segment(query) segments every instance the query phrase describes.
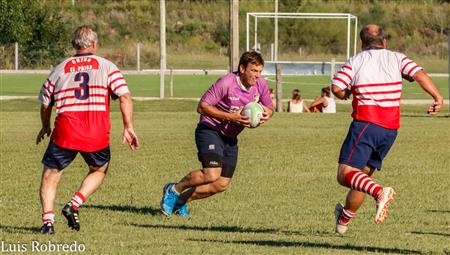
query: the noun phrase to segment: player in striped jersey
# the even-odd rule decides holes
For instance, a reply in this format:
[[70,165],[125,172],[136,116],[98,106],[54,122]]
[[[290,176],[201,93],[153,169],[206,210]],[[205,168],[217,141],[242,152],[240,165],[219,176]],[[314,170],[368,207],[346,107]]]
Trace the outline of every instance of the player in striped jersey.
[[381,224],[387,216],[388,206],[395,194],[394,190],[389,187],[383,187],[373,181],[370,177],[376,169],[381,170],[382,162],[395,140],[400,123],[400,99],[402,88],[402,78],[411,81],[416,80],[424,91],[433,97],[434,101],[427,111],[432,116],[439,112],[444,100],[433,82],[420,66],[403,54],[386,49],[386,40],[382,29],[376,25],[372,24],[364,27],[359,34],[362,44],[362,52],[349,59],[335,75],[332,81],[332,90],[335,96],[345,100],[353,95],[353,121],[341,149],[337,178],[338,182],[342,185],[350,188],[345,205],[338,203],[335,208],[336,224],[336,232],[343,234],[347,231],[349,221],[355,216],[358,209],[362,204],[367,193],[375,199],[376,205],[375,224]]
[[[89,167],[89,172],[81,184],[79,189],[61,211],[68,221],[69,227],[78,231],[80,227],[78,209],[90,195],[94,193],[101,184],[108,169],[110,158],[109,138],[110,130],[109,108],[110,98],[119,98],[124,127],[122,138],[122,143],[127,143],[132,150],[138,149],[139,143],[133,127],[132,114],[132,100],[125,80],[118,68],[111,62],[101,57],[95,55],[97,44],[97,35],[90,26],[83,25],[77,28],[74,33],[72,43],[77,54],[56,66],[42,86],[39,97],[41,104],[40,110],[42,127],[36,139],[37,144],[41,142],[45,135],[50,136],[50,142],[41,162],[44,164],[41,182],[40,195],[43,213],[42,220],[44,224],[40,231],[45,234],[54,234],[54,203],[56,195],[56,190],[64,169],[73,161],[79,152]],[[52,132],[50,122],[52,108],[56,109],[55,127]]]

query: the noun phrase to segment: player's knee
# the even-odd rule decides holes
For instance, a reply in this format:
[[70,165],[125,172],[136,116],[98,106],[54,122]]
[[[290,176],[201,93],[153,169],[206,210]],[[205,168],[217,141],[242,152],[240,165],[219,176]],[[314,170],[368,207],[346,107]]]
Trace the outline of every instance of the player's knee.
[[346,176],[352,169],[352,168],[346,165],[340,164],[342,165],[339,165],[337,173],[337,182],[341,185],[346,186]]
[[102,173],[106,174],[109,168],[109,163],[104,164],[106,165],[100,166],[89,166],[89,172],[92,173],[96,172],[101,173]]
[[44,166],[42,178],[42,181],[46,182],[51,181],[58,181],[61,176],[63,172],[64,171],[56,168],[52,168],[45,166]]
[[376,169],[376,168],[370,166],[366,166],[362,171],[368,175],[368,176],[372,176],[372,175]]
[[220,177],[222,168],[205,168],[202,170],[204,178],[204,183],[211,183],[217,181]]
[[218,192],[223,192],[228,189],[230,184],[228,183],[230,182],[221,182],[220,184],[219,182],[218,188]]
[[345,176],[341,174],[338,174],[337,177],[337,181],[340,185],[345,186],[346,186],[345,181]]
[[224,192],[225,191],[229,188],[230,182],[227,180],[221,180],[223,181],[219,181],[215,183],[214,184],[214,188],[216,193]]

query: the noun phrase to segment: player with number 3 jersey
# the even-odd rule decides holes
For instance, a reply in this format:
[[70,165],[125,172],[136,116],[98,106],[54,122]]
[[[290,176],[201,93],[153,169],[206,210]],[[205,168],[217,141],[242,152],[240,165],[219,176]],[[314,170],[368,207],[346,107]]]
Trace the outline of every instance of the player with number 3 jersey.
[[[118,67],[108,60],[95,55],[97,44],[97,35],[90,26],[83,25],[77,28],[74,33],[72,41],[76,54],[55,67],[42,86],[39,97],[41,104],[41,117],[42,127],[36,139],[37,144],[47,135],[51,135],[49,144],[42,161],[44,166],[41,182],[40,194],[43,213],[42,220],[44,224],[40,231],[45,234],[54,234],[55,215],[53,211],[56,194],[56,189],[64,169],[72,162],[79,152],[89,167],[89,172],[83,181],[79,189],[65,206],[62,211],[72,229],[79,230],[80,226],[78,213],[78,209],[85,200],[97,190],[106,175],[110,159],[109,139],[110,131],[109,106],[111,98],[119,98],[124,126],[122,143],[127,143],[133,151],[140,146],[134,130],[132,120],[132,100],[125,80]],[[53,107],[56,111],[55,127],[52,132],[50,124],[50,118]]]
[[109,100],[110,96],[122,96],[129,93],[126,82],[123,76],[117,67],[111,62],[101,57],[93,55],[92,53],[86,53],[82,54],[78,54],[68,59],[56,67],[45,82],[40,95],[41,102],[45,105],[49,105],[53,104],[56,109],[57,117],[55,121],[55,128],[52,133],[51,138],[55,144],[64,148],[89,152],[97,151],[108,146],[109,142],[109,131],[110,127],[109,114]]

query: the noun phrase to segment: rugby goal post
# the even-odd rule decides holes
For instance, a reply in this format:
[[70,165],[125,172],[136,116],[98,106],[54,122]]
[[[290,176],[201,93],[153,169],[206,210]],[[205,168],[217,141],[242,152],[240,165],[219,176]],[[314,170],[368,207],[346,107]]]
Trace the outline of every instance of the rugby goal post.
[[[346,55],[347,59],[350,58],[351,46],[351,28],[353,24],[354,30],[353,55],[356,55],[357,39],[358,17],[352,14],[348,13],[296,13],[274,12],[248,12],[246,16],[246,50],[249,51],[250,49],[250,24],[253,18],[254,29],[253,27],[254,36],[253,37],[254,41],[253,48],[256,49],[258,48],[258,20],[262,18],[267,18],[276,20],[275,27],[278,23],[278,19],[330,19],[347,20],[347,29],[346,38],[347,42],[346,46]],[[276,62],[278,59],[278,49],[275,49],[276,55],[273,57]],[[278,39],[276,35],[274,37],[274,45],[278,46]],[[276,26],[274,29],[276,32],[278,29]]]
[[[246,16],[246,50],[249,51],[251,46],[251,30],[250,26],[253,19],[253,49],[260,50],[260,46],[258,42],[258,20],[265,18],[274,19],[274,42],[271,46],[271,50],[272,56],[271,61],[264,61],[270,65],[265,65],[271,69],[275,69],[270,73],[276,75],[276,97],[277,102],[281,102],[282,98],[281,89],[281,76],[281,65],[286,64],[303,65],[301,73],[306,74],[311,74],[315,75],[319,64],[322,75],[329,71],[324,71],[325,65],[329,66],[330,75],[333,75],[337,64],[342,65],[351,55],[351,41],[352,25],[353,27],[353,55],[356,54],[357,47],[358,17],[349,13],[293,13],[277,12],[277,4],[276,7],[276,12],[248,12]],[[278,58],[278,19],[329,19],[346,20],[347,29],[346,38],[346,59],[336,63],[335,57],[330,61],[315,62],[313,61],[280,61]],[[303,75],[295,71],[290,75]],[[281,105],[277,105],[277,111],[281,111]],[[311,68],[305,68],[304,65],[307,65]],[[266,75],[268,70],[265,69]],[[289,76],[289,72],[285,74]]]

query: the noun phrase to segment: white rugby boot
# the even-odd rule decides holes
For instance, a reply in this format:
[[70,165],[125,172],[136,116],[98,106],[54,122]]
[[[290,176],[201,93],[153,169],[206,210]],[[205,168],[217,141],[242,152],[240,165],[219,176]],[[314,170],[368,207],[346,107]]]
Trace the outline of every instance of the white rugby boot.
[[376,200],[376,209],[375,222],[376,224],[380,224],[387,218],[388,214],[388,207],[395,195],[395,192],[393,188],[389,187],[386,187],[382,189],[382,190],[375,200]]

